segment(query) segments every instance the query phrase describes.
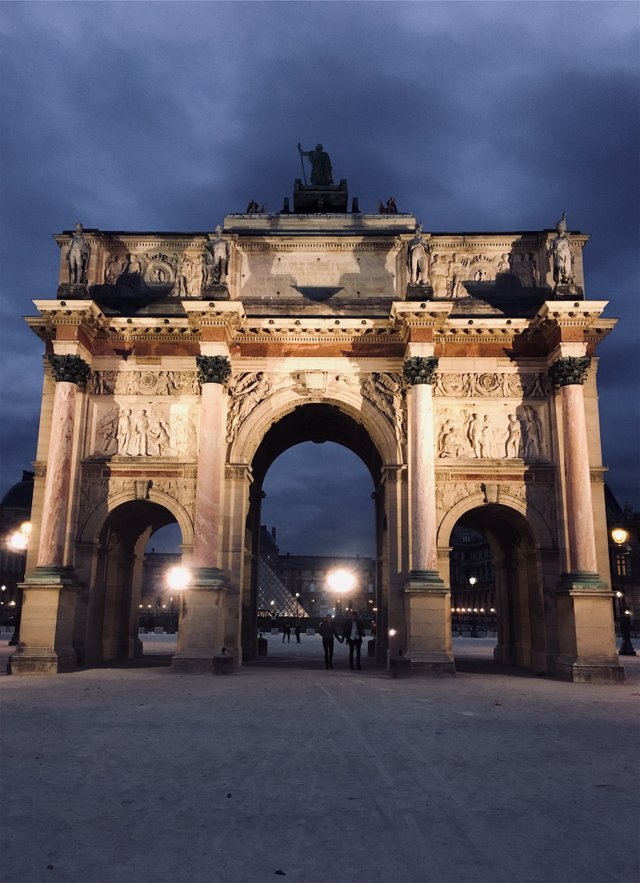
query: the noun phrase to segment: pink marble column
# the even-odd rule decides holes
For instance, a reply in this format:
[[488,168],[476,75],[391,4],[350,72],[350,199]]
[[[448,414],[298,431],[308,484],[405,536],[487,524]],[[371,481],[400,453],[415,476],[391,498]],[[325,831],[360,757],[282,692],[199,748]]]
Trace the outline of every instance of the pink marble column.
[[570,572],[597,574],[597,563],[589,459],[588,441],[582,384],[585,378],[589,363],[589,358],[562,358],[550,367],[550,376],[553,383],[562,387],[562,418],[564,445],[564,459]]
[[225,422],[225,390],[223,384],[231,371],[228,358],[215,356],[211,357],[200,357],[198,361],[202,386],[199,441],[198,469],[196,490],[193,564],[197,567],[219,568],[219,550],[221,527],[221,510],[226,427]]
[[417,384],[411,388],[411,448],[410,452],[411,474],[412,550],[412,571],[435,571],[437,562],[436,543],[435,468],[432,388],[430,384]]
[[44,495],[43,508],[37,563],[38,567],[64,567],[64,552],[71,481],[73,440],[77,385],[85,381],[89,371],[88,366],[78,356],[51,356],[50,360],[56,379]]
[[431,380],[438,361],[432,357],[425,358],[415,357],[405,361],[405,376],[411,384],[410,399],[410,454],[412,545],[411,565],[412,573],[428,571],[435,572],[437,567],[435,483],[434,421]]
[[564,456],[569,542],[570,568],[572,572],[597,573],[597,562],[586,425],[582,385],[567,385],[562,388],[562,407],[564,442]]

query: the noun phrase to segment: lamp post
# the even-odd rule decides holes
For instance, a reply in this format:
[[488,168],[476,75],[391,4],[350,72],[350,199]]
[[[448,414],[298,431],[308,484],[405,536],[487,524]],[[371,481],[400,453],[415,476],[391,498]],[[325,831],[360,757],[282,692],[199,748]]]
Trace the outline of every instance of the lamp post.
[[[21,523],[19,529],[13,533],[9,539],[10,548],[17,554],[26,555],[32,528],[31,522],[26,521]],[[17,602],[10,602],[10,606],[15,606],[15,615],[14,632],[9,642],[9,646],[17,646],[19,642],[19,637],[22,608],[22,590],[18,585],[17,590]],[[24,572],[21,566],[22,579],[24,576]]]
[[[472,608],[472,612],[471,627],[470,637],[474,638],[478,638],[477,625],[477,608]],[[474,576],[470,576],[469,579],[469,583],[473,592],[478,579]],[[472,603],[475,599],[472,593]]]
[[621,608],[620,612],[621,646],[618,655],[633,656],[637,655],[631,640],[631,628],[632,610],[627,607],[625,594],[624,581],[626,565],[625,558],[630,553],[627,547],[628,533],[624,528],[614,528],[611,532],[611,536],[617,548],[616,553],[616,572],[619,579]]
[[[178,628],[180,625],[180,620],[184,611],[184,601],[183,590],[187,589],[190,585],[192,576],[191,571],[184,567],[180,566],[173,566],[167,572],[167,582],[171,590],[178,592],[180,598]],[[171,601],[173,607],[173,597]]]

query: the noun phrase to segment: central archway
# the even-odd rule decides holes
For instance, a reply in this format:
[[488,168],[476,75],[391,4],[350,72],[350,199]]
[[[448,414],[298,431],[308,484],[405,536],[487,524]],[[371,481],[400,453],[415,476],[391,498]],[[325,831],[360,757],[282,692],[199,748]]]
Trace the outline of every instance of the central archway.
[[[384,562],[382,537],[385,526],[383,493],[381,480],[383,463],[380,453],[364,426],[336,405],[324,403],[300,405],[285,415],[268,429],[256,451],[251,464],[253,479],[246,528],[246,546],[248,558],[245,569],[247,579],[242,592],[242,643],[244,660],[249,661],[257,658],[257,609],[260,550],[260,535],[263,488],[268,470],[279,456],[296,445],[307,442],[321,443],[333,442],[350,450],[363,462],[371,475],[375,505],[376,567],[376,602],[380,627],[386,619],[386,610],[382,591]],[[378,654],[386,651],[378,647]],[[379,627],[379,633],[385,630]]]

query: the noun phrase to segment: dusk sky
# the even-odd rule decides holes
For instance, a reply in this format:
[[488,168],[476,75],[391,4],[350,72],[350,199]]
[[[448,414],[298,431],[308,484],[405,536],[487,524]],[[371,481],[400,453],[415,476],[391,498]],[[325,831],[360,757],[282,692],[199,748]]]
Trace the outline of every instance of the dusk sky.
[[[0,141],[2,397],[0,494],[15,482],[34,459],[42,380],[42,345],[20,318],[36,312],[31,300],[55,298],[59,249],[51,236],[81,221],[86,227],[123,230],[210,231],[230,212],[243,211],[251,198],[277,212],[301,173],[297,141],[307,149],[321,141],[330,155],[336,179],[345,178],[364,212],[393,194],[400,211],[413,212],[428,231],[507,231],[552,228],[566,210],[569,229],[592,234],[584,254],[587,299],[609,301],[605,316],[620,318],[619,326],[600,347],[599,386],[604,461],[614,495],[640,509],[638,332],[640,328],[639,243],[639,4],[610,2],[392,3],[383,2],[15,3],[0,4]],[[372,481],[353,454],[329,444],[292,449],[267,474],[264,521],[278,526],[281,551],[371,554],[373,547]]]

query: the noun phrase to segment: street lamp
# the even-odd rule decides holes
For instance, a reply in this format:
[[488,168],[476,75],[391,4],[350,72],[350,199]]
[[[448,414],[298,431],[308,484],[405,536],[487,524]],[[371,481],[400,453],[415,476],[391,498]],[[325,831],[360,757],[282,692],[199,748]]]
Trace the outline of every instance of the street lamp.
[[[473,614],[471,621],[471,628],[470,637],[474,638],[478,637],[477,626],[477,608],[473,608],[472,612]],[[469,576],[469,583],[472,589],[472,591],[477,583],[477,578],[474,576]],[[472,596],[472,602],[473,600],[473,594]]]
[[624,585],[624,580],[626,564],[624,556],[630,554],[626,545],[628,538],[628,532],[622,527],[612,529],[611,536],[617,547],[616,558],[616,571],[619,578],[621,611],[620,622],[621,636],[622,640],[619,655],[628,656],[637,656],[631,640],[631,622],[632,612],[626,605]]
[[[21,522],[19,529],[12,534],[9,539],[9,545],[15,553],[26,553],[32,529],[32,525],[30,521]],[[9,641],[9,646],[17,646],[19,642],[19,636],[22,608],[22,590],[18,587],[17,591],[18,603],[14,601],[10,602],[9,606],[16,608],[15,623],[13,635]]]
[[[178,624],[184,615],[184,598],[183,591],[187,589],[191,583],[192,575],[190,570],[182,566],[174,566],[169,569],[166,574],[167,583],[170,589],[179,593],[180,600]],[[171,597],[171,611],[173,617],[173,597]],[[173,629],[174,623],[172,618],[171,627]]]
[[[330,589],[339,596],[345,594],[353,589],[356,581],[355,575],[350,571],[343,568],[339,568],[331,571],[327,575],[327,583]],[[340,613],[342,613],[341,601],[337,601],[336,608],[340,605]]]

